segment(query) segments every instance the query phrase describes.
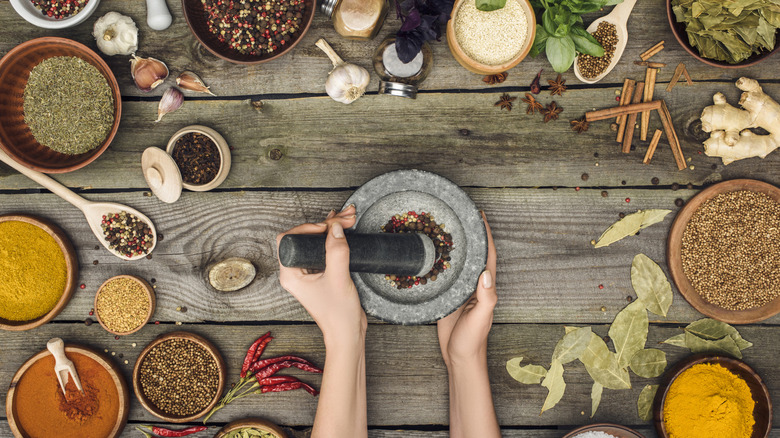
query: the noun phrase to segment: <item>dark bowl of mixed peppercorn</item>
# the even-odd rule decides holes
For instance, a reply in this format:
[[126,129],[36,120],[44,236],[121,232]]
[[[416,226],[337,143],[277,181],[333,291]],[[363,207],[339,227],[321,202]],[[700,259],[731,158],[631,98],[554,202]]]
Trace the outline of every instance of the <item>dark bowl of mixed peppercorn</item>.
[[200,43],[216,56],[231,62],[241,64],[257,64],[274,60],[291,50],[303,37],[312,23],[316,2],[312,0],[181,0],[185,18],[191,30]]

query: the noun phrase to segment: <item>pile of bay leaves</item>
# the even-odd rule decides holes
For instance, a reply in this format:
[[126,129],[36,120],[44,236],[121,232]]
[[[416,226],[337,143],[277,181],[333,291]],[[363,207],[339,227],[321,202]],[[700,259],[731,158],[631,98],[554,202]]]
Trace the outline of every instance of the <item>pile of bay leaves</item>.
[[672,8],[677,21],[684,24],[691,46],[695,47],[702,57],[734,64],[744,61],[753,54],[774,49],[776,32],[780,25],[780,3],[776,0],[672,0]]

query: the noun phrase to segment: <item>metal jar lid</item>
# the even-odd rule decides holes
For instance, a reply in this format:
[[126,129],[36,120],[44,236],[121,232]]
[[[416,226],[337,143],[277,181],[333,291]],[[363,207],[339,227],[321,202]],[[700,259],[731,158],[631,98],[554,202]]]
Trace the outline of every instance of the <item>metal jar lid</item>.
[[406,84],[398,82],[386,81],[380,81],[379,86],[379,94],[386,94],[414,99],[416,98],[418,87],[414,85]]
[[332,17],[333,12],[335,8],[335,7],[340,0],[320,0],[320,9],[323,13],[329,17]]

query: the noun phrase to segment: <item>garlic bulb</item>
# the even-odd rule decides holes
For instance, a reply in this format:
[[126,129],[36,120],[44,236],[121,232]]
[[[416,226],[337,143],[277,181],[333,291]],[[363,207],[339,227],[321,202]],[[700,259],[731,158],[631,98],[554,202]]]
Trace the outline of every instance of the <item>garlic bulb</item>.
[[328,43],[323,39],[316,41],[316,46],[323,50],[332,62],[334,66],[326,81],[325,87],[327,94],[334,100],[346,104],[351,103],[363,95],[371,77],[365,68],[344,61],[339,57]]
[[183,103],[184,96],[181,91],[174,87],[171,87],[165,91],[158,105],[158,118],[154,122],[159,122],[163,116],[178,109]]
[[115,12],[109,12],[96,21],[93,28],[93,35],[100,51],[107,55],[129,55],[135,53],[138,47],[138,29],[132,18]]
[[154,58],[141,58],[133,55],[131,62],[131,75],[139,89],[144,92],[150,91],[162,83],[169,76],[169,71],[165,63]]

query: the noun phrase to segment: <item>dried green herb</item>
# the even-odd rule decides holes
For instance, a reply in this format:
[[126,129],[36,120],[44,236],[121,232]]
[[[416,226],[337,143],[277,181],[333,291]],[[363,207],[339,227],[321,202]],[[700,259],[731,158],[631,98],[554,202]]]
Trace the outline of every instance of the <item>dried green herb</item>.
[[631,272],[631,279],[632,285],[639,299],[649,311],[661,316],[666,317],[673,300],[673,293],[670,284],[661,268],[652,260],[644,254],[637,254],[633,260]]
[[670,210],[650,209],[652,210],[640,210],[634,213],[628,215],[611,225],[599,238],[593,247],[598,248],[605,247],[622,239],[629,236],[634,235],[642,229],[664,220],[665,216],[672,212]]
[[604,367],[592,367],[586,366],[586,370],[593,380],[601,384],[606,388],[616,390],[631,388],[630,376],[626,367],[621,367],[618,363],[616,353],[609,352],[607,363]]
[[752,346],[752,343],[742,338],[737,329],[730,325],[710,318],[705,318],[694,322],[685,327],[685,333],[674,336],[664,341],[664,343],[688,349],[695,353],[702,352],[712,352],[729,354],[735,357],[741,358],[741,351]]
[[592,412],[590,418],[592,418],[595,414],[601,401],[603,390],[603,386],[595,381],[592,387],[591,393],[592,403]]
[[776,31],[780,24],[780,6],[771,0],[672,0],[672,9],[678,22],[684,23],[690,44],[697,49],[702,57],[735,64],[743,61],[755,53],[770,51],[774,48]]
[[639,396],[637,404],[638,415],[641,419],[645,421],[649,421],[652,417],[652,411],[653,401],[659,385],[646,385],[642,390]]
[[687,347],[694,353],[702,353],[706,352],[713,353],[726,354],[741,359],[742,357],[742,353],[736,343],[731,337],[727,337],[714,341],[701,338],[689,332],[685,332],[685,339]]
[[647,339],[649,323],[647,313],[641,301],[634,301],[619,312],[609,329],[609,335],[613,342],[616,351],[618,363],[622,368],[629,364],[631,358],[638,351],[643,349]]
[[237,429],[228,433],[225,438],[278,438],[274,434],[267,432],[261,431],[251,427],[246,427],[244,428]]
[[566,334],[556,345],[552,358],[553,361],[558,360],[562,365],[578,359],[585,350],[591,338],[592,332],[590,327],[582,327],[574,330]]
[[685,333],[681,333],[683,334],[676,335],[662,342],[663,343],[675,346],[684,348],[688,348],[685,339]]
[[560,400],[563,396],[566,385],[563,377],[564,369],[561,363],[557,360],[553,360],[545,378],[542,382],[541,385],[548,388],[548,395],[541,410],[542,413],[554,407]]
[[751,347],[753,344],[743,339],[736,328],[726,323],[708,318],[704,318],[688,325],[685,330],[701,338],[711,340],[719,340],[729,335],[741,350]]
[[662,351],[657,349],[644,349],[635,353],[630,362],[630,369],[636,374],[641,377],[648,378],[652,378],[660,376],[667,366],[666,354]]
[[580,361],[587,367],[594,368],[600,368],[604,369],[609,367],[612,353],[602,338],[592,332],[590,341],[580,357]]
[[544,367],[536,365],[531,365],[519,366],[523,359],[523,357],[517,357],[508,361],[506,365],[507,370],[511,377],[521,383],[528,384],[539,384],[544,379],[547,374],[547,371]]
[[40,144],[60,153],[72,155],[82,154],[98,147],[105,141],[114,123],[114,102],[110,86],[105,78],[96,67],[77,57],[51,57],[42,61],[32,69],[25,89],[23,106],[25,123],[29,126],[32,134]]

